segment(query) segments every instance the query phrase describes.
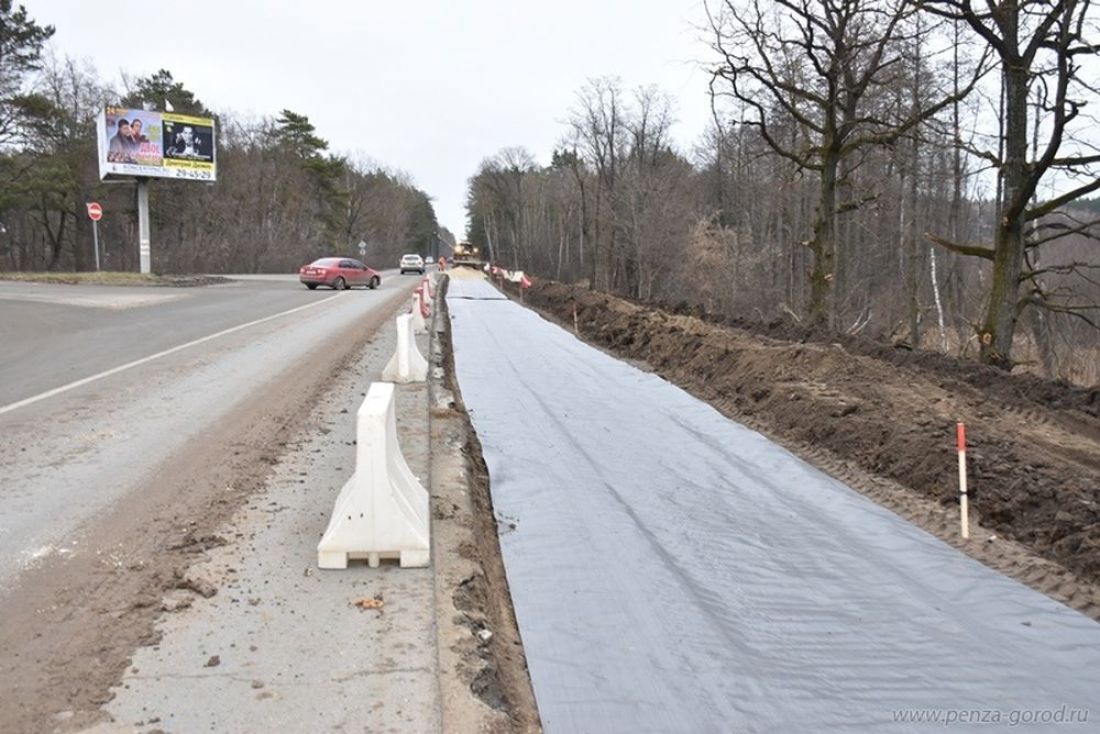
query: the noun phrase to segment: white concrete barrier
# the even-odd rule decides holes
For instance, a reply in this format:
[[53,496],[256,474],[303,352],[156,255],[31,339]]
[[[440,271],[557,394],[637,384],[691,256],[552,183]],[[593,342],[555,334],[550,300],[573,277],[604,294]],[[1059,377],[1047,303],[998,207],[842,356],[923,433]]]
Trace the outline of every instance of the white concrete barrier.
[[415,334],[423,334],[427,333],[425,308],[422,300],[419,290],[413,295],[411,305],[410,314],[412,318],[413,329]]
[[387,364],[382,373],[382,379],[389,382],[405,383],[426,381],[428,364],[423,355],[419,351],[415,338],[415,314],[401,314],[396,318],[397,340],[396,351]]
[[401,567],[425,567],[430,563],[429,495],[409,468],[399,446],[396,429],[394,384],[376,381],[372,385],[357,414],[357,451],[355,473],[342,489],[336,501],[330,523],[318,546],[318,566],[323,569],[345,569],[350,559],[366,559],[371,567],[377,567],[381,559],[398,559]]

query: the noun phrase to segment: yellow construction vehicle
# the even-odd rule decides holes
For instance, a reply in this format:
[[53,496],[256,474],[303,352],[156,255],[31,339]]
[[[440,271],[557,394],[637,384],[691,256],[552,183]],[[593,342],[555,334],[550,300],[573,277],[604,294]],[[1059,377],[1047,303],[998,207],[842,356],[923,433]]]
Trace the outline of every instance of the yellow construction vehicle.
[[453,264],[457,266],[463,266],[479,268],[483,267],[486,261],[482,259],[480,248],[469,243],[456,243],[453,248]]

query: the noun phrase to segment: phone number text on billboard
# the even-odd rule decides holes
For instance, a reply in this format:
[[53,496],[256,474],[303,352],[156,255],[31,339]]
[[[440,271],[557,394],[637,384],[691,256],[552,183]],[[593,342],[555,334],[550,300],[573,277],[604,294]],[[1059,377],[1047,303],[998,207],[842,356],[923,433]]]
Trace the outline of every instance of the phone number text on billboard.
[[210,181],[215,181],[216,177],[213,168],[206,170],[172,167],[151,167],[132,164],[116,163],[106,163],[101,166],[101,180],[109,175],[114,176],[145,177]]

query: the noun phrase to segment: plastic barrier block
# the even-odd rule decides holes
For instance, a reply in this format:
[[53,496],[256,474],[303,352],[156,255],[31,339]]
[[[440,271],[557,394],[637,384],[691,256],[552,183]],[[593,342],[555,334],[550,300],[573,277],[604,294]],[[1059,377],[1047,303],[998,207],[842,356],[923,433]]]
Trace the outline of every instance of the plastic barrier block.
[[395,353],[388,362],[382,373],[382,380],[399,383],[422,382],[426,380],[428,368],[428,363],[418,350],[414,334],[415,314],[403,314],[396,317],[397,337],[397,344]]
[[382,559],[398,559],[401,567],[425,567],[430,563],[430,534],[429,495],[410,470],[398,443],[395,413],[395,387],[392,383],[376,382],[371,387],[357,414],[357,451],[355,473],[339,492],[330,522],[318,546],[318,566],[323,569],[346,569],[350,559],[366,559],[371,567],[377,567]]

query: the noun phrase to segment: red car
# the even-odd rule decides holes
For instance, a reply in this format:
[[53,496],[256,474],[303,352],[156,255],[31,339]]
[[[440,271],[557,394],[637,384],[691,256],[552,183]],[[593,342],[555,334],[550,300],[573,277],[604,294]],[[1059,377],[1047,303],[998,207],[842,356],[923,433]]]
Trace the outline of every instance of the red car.
[[377,288],[381,283],[381,274],[357,260],[346,258],[321,258],[299,269],[300,281],[311,290],[320,285],[328,286],[336,290],[342,290],[357,286],[365,286],[371,289]]

